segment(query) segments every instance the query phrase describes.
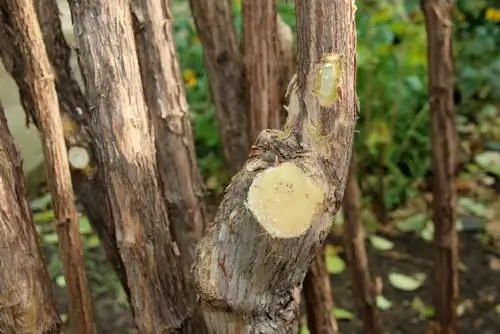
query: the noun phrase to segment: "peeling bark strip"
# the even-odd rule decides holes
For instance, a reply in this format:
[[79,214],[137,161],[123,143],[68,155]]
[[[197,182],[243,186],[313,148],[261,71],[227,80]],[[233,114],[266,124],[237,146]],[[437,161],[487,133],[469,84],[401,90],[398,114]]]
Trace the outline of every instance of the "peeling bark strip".
[[[122,262],[119,256],[114,235],[114,229],[108,208],[105,204],[105,194],[103,176],[94,158],[94,142],[86,129],[92,126],[88,112],[88,105],[74,76],[70,67],[71,50],[66,42],[62,31],[56,0],[34,1],[37,10],[47,52],[54,71],[56,86],[64,129],[64,134],[67,147],[84,149],[89,156],[90,160],[84,168],[71,168],[72,183],[77,197],[82,204],[93,228],[97,233],[106,251],[107,256],[118,275],[127,293],[128,291]],[[12,19],[8,13],[7,4],[8,0],[0,0],[0,24],[6,28],[0,36],[0,56],[6,69],[15,80],[20,92],[21,102],[25,110],[33,119],[38,128],[40,123],[36,114],[33,98],[25,79],[24,67],[16,36],[14,30]]]
[[356,159],[353,152],[350,164],[350,168],[343,200],[344,226],[344,240],[345,248],[349,261],[349,266],[351,270],[354,288],[354,292],[357,298],[358,312],[364,327],[364,333],[369,334],[378,334],[382,333],[381,323],[378,314],[376,302],[376,292],[371,278],[365,244],[365,232],[361,221],[360,212],[360,193],[356,177]]
[[454,78],[452,48],[452,9],[455,1],[422,0],[422,5],[425,16],[428,45],[429,77],[429,99],[431,107],[432,141],[432,164],[434,172],[433,191],[433,206],[435,233],[435,287],[434,300],[436,312],[436,323],[430,325],[432,333],[448,334],[457,333],[456,307],[458,302],[459,290],[459,266],[458,237],[456,228],[457,214],[456,202],[457,198],[456,181],[458,143],[453,106],[453,82]]
[[33,2],[29,0],[19,0],[8,3],[16,31],[19,36],[19,44],[25,67],[27,84],[31,90],[42,136],[43,150],[47,168],[48,180],[53,200],[55,219],[55,226],[59,239],[59,248],[68,289],[71,318],[75,333],[94,333],[94,328],[90,292],[88,288],[84,266],[82,245],[78,227],[78,217],[74,202],[68,159],[64,142],[63,127],[59,112],[59,108],[52,70],[48,58]]
[[137,327],[141,333],[158,333],[169,332],[181,326],[191,313],[187,289],[184,283],[178,250],[170,235],[167,211],[160,189],[153,129],[143,96],[140,72],[134,40],[129,2],[125,0],[113,1],[78,1],[72,0],[70,6],[75,27],[76,42],[80,52],[79,61],[86,84],[89,102],[94,106],[95,128],[95,137],[101,147],[99,156],[107,184],[108,203],[112,213],[119,250],[124,263]]
[[14,140],[8,129],[3,107],[0,102],[0,292],[0,328],[3,333],[41,333],[45,334],[60,333],[61,324],[55,309],[52,295],[51,282],[43,257],[41,248],[26,195],[24,177],[22,170],[22,161]]
[[205,64],[208,76],[212,98],[216,109],[216,114],[224,152],[231,174],[235,173],[240,169],[247,159],[249,141],[247,135],[247,104],[245,100],[245,84],[243,76],[243,61],[240,53],[233,21],[232,0],[189,0],[197,30],[204,49]]
[[[293,79],[289,91],[289,117],[284,130],[265,130],[259,135],[251,157],[227,189],[214,221],[198,246],[197,259],[194,269],[195,281],[207,325],[211,333],[297,333],[297,315],[302,283],[315,253],[326,237],[343,195],[350,157],[356,117],[355,96],[355,51],[356,36],[353,0],[312,0],[297,2],[299,41],[299,87]],[[318,94],[322,101],[332,101],[332,106],[323,107],[318,103]],[[332,60],[324,54],[342,55]],[[344,71],[335,71],[339,67]]]
[[306,276],[304,282],[304,293],[306,301],[307,313],[307,322],[308,328],[311,333],[332,334],[339,333],[338,323],[333,315],[334,304],[332,296],[332,292],[330,282],[330,278],[326,269],[324,247],[321,247],[317,252]]
[[253,144],[262,129],[277,129],[281,127],[280,117],[282,94],[279,84],[280,79],[277,55],[279,51],[279,46],[276,5],[276,0],[242,0],[243,30],[243,44],[246,86],[248,94],[248,130],[249,142]]

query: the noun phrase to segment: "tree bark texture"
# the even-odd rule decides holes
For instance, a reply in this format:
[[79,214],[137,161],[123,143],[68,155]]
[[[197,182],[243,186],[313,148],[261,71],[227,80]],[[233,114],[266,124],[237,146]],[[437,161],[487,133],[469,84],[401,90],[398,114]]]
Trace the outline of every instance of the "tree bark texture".
[[288,120],[283,130],[265,130],[260,133],[249,159],[227,188],[214,221],[199,244],[194,269],[195,282],[206,323],[211,333],[297,333],[298,311],[301,287],[310,263],[329,232],[333,218],[342,200],[351,152],[353,135],[357,116],[355,104],[355,66],[356,36],[354,16],[355,8],[351,0],[312,0],[307,2],[297,1],[299,41],[299,75],[294,77],[289,88]]
[[44,260],[41,247],[33,221],[30,207],[26,195],[24,177],[22,170],[22,161],[14,140],[7,127],[7,122],[2,105],[0,103],[0,292],[0,327],[3,333],[9,334],[28,333],[56,334],[61,332],[61,322],[56,312],[52,292],[51,281]]
[[26,74],[25,79],[31,91],[42,136],[43,150],[47,168],[48,181],[53,201],[55,220],[54,225],[59,238],[59,248],[68,291],[71,319],[75,333],[94,333],[94,327],[90,294],[84,266],[82,242],[79,232],[78,214],[75,207],[67,154],[64,141],[63,126],[59,112],[59,108],[52,69],[48,58],[34,5],[30,0],[18,0],[9,2],[9,6],[16,33],[19,37],[19,46],[24,62]]
[[457,198],[456,184],[458,143],[453,106],[453,80],[454,82],[452,47],[452,9],[455,1],[422,0],[422,5],[425,17],[428,43],[429,93],[429,99],[431,110],[432,167],[434,172],[433,189],[433,208],[435,232],[434,236],[435,250],[435,288],[434,299],[436,314],[435,318],[436,323],[431,326],[435,333],[449,334],[457,333],[457,323],[456,310],[459,292],[459,255],[458,236],[456,228],[457,214],[456,202]]
[[106,179],[107,200],[115,228],[117,243],[125,268],[136,324],[140,333],[157,333],[170,332],[180,328],[190,316],[192,311],[188,296],[189,292],[184,280],[179,248],[172,240],[169,229],[169,219],[160,184],[156,151],[154,127],[149,118],[141,84],[141,78],[132,25],[132,18],[128,1],[87,1],[70,1],[80,65],[85,82],[92,115],[95,121],[94,135],[100,147],[98,156]]
[[[77,197],[83,206],[92,226],[98,235],[109,259],[128,294],[128,290],[122,261],[118,253],[111,214],[105,203],[105,184],[102,171],[95,159],[95,143],[88,130],[92,125],[90,118],[88,104],[72,72],[70,65],[71,50],[67,44],[62,31],[56,0],[35,1],[35,2],[48,56],[53,68],[60,109],[64,127],[64,135],[67,148],[83,148],[89,156],[89,164],[84,168],[71,168],[72,183]],[[0,56],[6,69],[15,80],[20,92],[21,102],[25,110],[34,121],[38,128],[40,123],[36,114],[33,96],[24,78],[24,66],[17,40],[18,36],[13,34],[14,30],[12,19],[7,8],[8,0],[0,0],[0,24],[5,27],[0,35]]]
[[334,304],[332,295],[332,291],[330,283],[330,278],[326,269],[324,247],[321,247],[317,252],[306,276],[304,282],[304,293],[306,301],[307,315],[307,323],[310,333],[317,334],[332,334],[339,333],[338,323],[333,315]]
[[[207,215],[203,195],[203,183],[197,163],[187,101],[182,83],[182,78],[175,48],[172,27],[172,14],[168,1],[152,0],[133,0],[131,6],[143,87],[151,121],[154,125],[155,131],[158,169],[162,183],[163,194],[168,206],[168,215],[174,239],[180,251],[185,281],[189,286],[189,303],[194,305],[196,296],[192,287],[191,268],[193,264],[195,246],[202,236],[206,225]],[[183,328],[183,333],[190,332],[200,334],[204,332],[204,320],[198,312]]]
[[280,128],[285,122],[288,114],[283,110],[282,105],[287,105],[286,97],[286,93],[288,86],[288,84],[296,71],[296,58],[293,41],[293,34],[292,30],[281,18],[279,14],[277,14],[278,51],[275,55],[274,61],[277,63],[279,80],[279,90],[280,106],[279,104],[280,112]]
[[189,275],[194,257],[194,247],[203,234],[207,219],[205,205],[203,201],[203,183],[196,159],[193,136],[188,111],[188,106],[182,82],[179,63],[176,54],[172,28],[172,16],[168,1],[152,0],[133,0],[132,5],[136,39],[138,47],[139,59],[146,102],[150,113],[150,117],[155,128],[158,168],[162,182],[164,195],[168,205],[169,219],[172,223],[172,229],[177,243],[181,249],[182,261],[185,268],[185,274]]
[[344,226],[344,240],[345,248],[348,258],[353,280],[354,292],[357,298],[358,312],[364,327],[364,333],[369,334],[378,334],[382,333],[381,323],[378,315],[376,301],[376,291],[370,273],[365,244],[365,232],[361,221],[360,192],[356,177],[356,159],[353,152],[350,164],[350,168],[343,200]]
[[279,85],[280,81],[278,61],[277,56],[280,48],[279,44],[276,5],[276,0],[242,0],[243,29],[243,48],[246,84],[248,97],[248,132],[249,142],[253,143],[262,129],[278,129],[282,126],[280,115],[283,93]]
[[245,96],[245,83],[243,75],[244,66],[237,40],[235,28],[233,23],[232,4],[230,0],[215,1],[211,0],[189,0],[197,31],[204,49],[205,66],[208,76],[212,99],[215,105],[218,124],[225,157],[231,174],[236,173],[245,162],[248,156],[248,150],[249,142],[247,134],[247,120],[248,108]]

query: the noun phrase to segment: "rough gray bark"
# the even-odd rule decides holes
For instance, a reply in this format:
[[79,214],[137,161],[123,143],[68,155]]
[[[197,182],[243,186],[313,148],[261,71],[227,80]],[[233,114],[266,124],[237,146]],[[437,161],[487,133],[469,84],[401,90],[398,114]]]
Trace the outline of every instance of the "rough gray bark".
[[22,161],[14,140],[8,129],[3,107],[0,102],[0,292],[0,327],[2,332],[7,334],[28,333],[56,334],[61,332],[61,323],[56,311],[52,293],[51,281],[44,260],[40,243],[35,228],[26,194],[24,176],[22,170]]
[[14,26],[14,33],[18,36],[19,46],[24,64],[26,84],[31,91],[40,128],[49,186],[52,196],[55,217],[54,226],[59,238],[59,251],[61,256],[63,269],[67,284],[71,322],[76,333],[94,333],[94,327],[90,293],[84,266],[83,255],[83,248],[78,226],[78,216],[75,205],[67,155],[63,132],[63,124],[60,117],[59,108],[53,72],[48,58],[34,5],[30,0],[20,0],[7,3]]
[[207,325],[211,333],[297,333],[297,316],[301,286],[310,263],[328,233],[335,214],[342,200],[351,153],[353,134],[356,121],[355,64],[356,36],[354,17],[355,8],[352,0],[312,0],[307,2],[297,1],[299,41],[299,67],[298,82],[294,79],[290,85],[289,114],[284,130],[263,130],[259,136],[250,158],[228,187],[214,221],[199,244],[194,272],[196,285]]
[[74,24],[76,41],[79,51],[79,62],[86,85],[91,114],[95,121],[94,135],[100,147],[98,156],[106,181],[107,204],[111,212],[119,251],[124,264],[136,325],[141,333],[171,332],[182,327],[189,318],[192,311],[188,296],[189,292],[184,280],[179,249],[171,237],[167,208],[164,202],[159,177],[154,128],[149,119],[142,88],[140,71],[135,43],[129,2],[125,0],[113,1],[104,0],[94,1],[87,0],[81,1],[71,0],[70,5]]

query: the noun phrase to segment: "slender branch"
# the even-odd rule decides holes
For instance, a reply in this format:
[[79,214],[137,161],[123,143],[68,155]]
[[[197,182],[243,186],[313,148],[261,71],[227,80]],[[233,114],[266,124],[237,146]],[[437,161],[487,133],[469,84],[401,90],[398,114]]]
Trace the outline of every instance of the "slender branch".
[[22,161],[13,137],[9,131],[2,104],[0,102],[0,292],[0,327],[4,333],[41,333],[46,334],[57,333],[61,332],[61,322],[57,314],[52,293],[50,277],[44,260],[40,243],[34,224],[26,195],[24,176],[22,170]]
[[181,249],[186,274],[190,274],[190,269],[193,262],[195,245],[202,236],[207,221],[205,206],[203,199],[203,184],[196,159],[193,136],[188,111],[188,106],[182,82],[179,63],[176,55],[172,27],[172,15],[168,2],[157,0],[135,0],[131,3],[142,78],[146,101],[152,122],[155,126],[158,169],[163,185],[164,196],[168,204],[168,212],[178,244]]
[[330,283],[330,278],[326,269],[324,247],[321,247],[317,252],[311,265],[304,281],[304,293],[306,301],[307,313],[307,323],[309,331],[314,334],[318,333],[327,334],[332,334],[339,333],[338,323],[333,315],[334,304],[332,295],[332,291]]
[[[131,6],[143,88],[150,118],[155,128],[156,150],[158,169],[162,183],[163,194],[168,206],[168,214],[174,239],[180,251],[181,261],[184,271],[185,284],[189,286],[189,304],[195,304],[195,294],[192,286],[191,269],[194,259],[194,250],[205,229],[207,217],[203,195],[203,184],[196,159],[193,135],[189,118],[187,103],[178,60],[176,54],[172,26],[172,14],[168,1],[152,0],[133,0]],[[183,333],[190,332],[200,334],[204,333],[204,322],[201,316],[196,313],[183,325]]]
[[67,282],[70,305],[70,311],[75,333],[94,333],[94,328],[90,292],[88,288],[84,266],[82,244],[79,232],[77,211],[75,207],[68,160],[64,138],[62,121],[59,115],[59,107],[52,70],[44,44],[42,34],[33,3],[28,0],[17,0],[9,3],[14,25],[20,37],[20,49],[25,65],[27,83],[31,90],[41,130],[44,155],[47,167],[48,181],[52,195],[55,215],[55,228],[58,234],[64,273]]
[[364,333],[371,334],[378,334],[382,332],[380,320],[377,310],[376,299],[376,292],[371,278],[365,244],[365,232],[361,221],[360,212],[360,193],[356,178],[356,158],[354,152],[351,159],[349,173],[343,201],[344,223],[344,242],[347,255],[349,260],[354,288],[358,303],[358,312],[363,322],[364,329]]
[[212,99],[215,105],[222,145],[229,169],[232,174],[239,170],[246,160],[248,155],[249,141],[247,135],[247,105],[245,97],[245,84],[243,76],[243,60],[239,48],[233,21],[232,0],[189,0],[191,9],[199,36],[204,49],[205,65],[209,80]]
[[278,61],[279,44],[276,5],[276,0],[242,0],[243,34],[243,46],[246,84],[248,95],[248,134],[250,142],[254,142],[260,132],[264,129],[277,129],[281,127],[280,117],[282,93],[279,85],[280,81]]
[[456,227],[457,215],[457,199],[456,178],[458,167],[458,141],[453,108],[453,79],[454,81],[452,46],[452,11],[454,4],[453,0],[440,1],[434,0],[423,0],[422,5],[426,22],[426,28],[428,43],[429,79],[429,100],[431,108],[431,115],[432,163],[434,171],[433,190],[433,208],[435,232],[435,285],[434,300],[436,312],[436,322],[430,324],[430,332],[435,333],[447,334],[458,333],[456,309],[459,295],[459,255],[458,236]]

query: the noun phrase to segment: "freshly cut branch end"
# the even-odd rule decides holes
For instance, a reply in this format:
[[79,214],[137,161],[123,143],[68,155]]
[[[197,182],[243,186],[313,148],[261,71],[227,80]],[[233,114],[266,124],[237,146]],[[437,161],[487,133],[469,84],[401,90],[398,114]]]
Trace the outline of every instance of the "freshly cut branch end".
[[249,190],[247,200],[247,206],[260,224],[271,236],[283,238],[290,238],[299,236],[305,232],[311,225],[314,217],[320,208],[324,200],[324,192],[323,187],[319,185],[299,167],[292,163],[288,162],[277,166],[269,168],[256,176]]
[[86,149],[82,147],[78,146],[72,146],[68,151],[68,156],[71,167],[81,170],[87,168],[90,162],[90,157]]

